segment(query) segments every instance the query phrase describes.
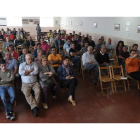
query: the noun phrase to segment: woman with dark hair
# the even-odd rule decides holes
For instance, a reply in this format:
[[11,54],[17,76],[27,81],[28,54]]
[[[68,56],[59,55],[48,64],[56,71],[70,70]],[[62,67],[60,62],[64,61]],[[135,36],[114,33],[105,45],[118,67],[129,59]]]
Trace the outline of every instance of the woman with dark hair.
[[13,45],[9,45],[8,50],[11,54],[11,57],[14,59],[18,60],[18,54],[15,50],[14,52],[14,46]]
[[116,53],[117,57],[120,53],[122,53],[124,45],[124,42],[123,41],[119,41],[116,48]]
[[58,89],[58,86],[54,78],[54,76],[56,73],[54,69],[51,65],[48,64],[48,61],[47,56],[43,55],[41,58],[41,64],[39,66],[39,82],[43,91],[42,94],[43,92],[42,96],[43,98],[43,102],[42,104],[44,109],[48,109],[47,100],[48,88],[52,94],[52,96],[55,100],[56,98],[56,93]]
[[58,68],[58,74],[60,81],[60,87],[62,88],[66,87],[69,88],[69,96],[68,101],[70,101],[74,107],[75,105],[76,107],[75,96],[75,88],[77,84],[77,79],[75,77],[73,68],[70,64],[70,58],[67,56],[65,56],[63,60],[63,64]]

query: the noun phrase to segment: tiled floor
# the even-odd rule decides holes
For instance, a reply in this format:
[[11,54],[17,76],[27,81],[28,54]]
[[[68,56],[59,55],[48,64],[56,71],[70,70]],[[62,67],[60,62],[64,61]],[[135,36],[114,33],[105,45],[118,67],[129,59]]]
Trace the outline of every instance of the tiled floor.
[[0,100],[0,123],[139,123],[140,121],[140,97],[138,89],[135,87],[131,87],[130,91],[123,92],[125,91],[122,88],[118,89],[118,92],[109,96],[109,91],[106,91],[104,95],[101,95],[100,87],[98,88],[97,88],[93,85],[91,77],[87,77],[84,82],[80,76],[78,78],[79,83],[76,89],[76,101],[77,105],[78,106],[74,107],[67,101],[68,94],[64,92],[61,102],[60,98],[60,94],[57,95],[57,99],[55,102],[49,95],[49,100],[48,104],[49,108],[47,111],[42,108],[41,107],[40,112],[38,117],[33,117],[32,113],[22,93],[16,93],[17,95],[17,105],[14,109],[16,113],[16,119],[15,121],[11,121],[5,118],[5,113],[4,108]]

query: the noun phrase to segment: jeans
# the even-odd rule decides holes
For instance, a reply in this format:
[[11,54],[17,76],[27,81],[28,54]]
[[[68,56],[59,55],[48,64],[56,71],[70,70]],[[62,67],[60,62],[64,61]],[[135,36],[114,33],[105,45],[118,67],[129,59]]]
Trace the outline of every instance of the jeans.
[[94,82],[97,83],[99,75],[99,70],[98,69],[99,65],[96,61],[96,63],[93,63],[89,64],[91,63],[86,63],[84,66],[85,69],[89,70],[93,70],[94,74]]
[[81,62],[80,57],[72,57],[70,60],[72,61],[70,62],[77,63],[78,72],[80,72],[81,64]]
[[[6,113],[10,113],[8,112],[13,111],[13,107],[12,109],[14,103],[15,97],[15,92],[13,87],[4,86],[0,86],[0,97],[4,105]],[[6,97],[7,94],[11,95],[10,96],[10,100],[7,100]]]
[[[100,64],[100,67],[109,67],[109,64],[107,63],[104,65]],[[104,70],[101,70],[101,75],[105,75],[105,74]],[[106,69],[106,73],[108,74],[109,73],[109,69]]]
[[37,40],[40,41],[41,37],[41,32],[37,32]]

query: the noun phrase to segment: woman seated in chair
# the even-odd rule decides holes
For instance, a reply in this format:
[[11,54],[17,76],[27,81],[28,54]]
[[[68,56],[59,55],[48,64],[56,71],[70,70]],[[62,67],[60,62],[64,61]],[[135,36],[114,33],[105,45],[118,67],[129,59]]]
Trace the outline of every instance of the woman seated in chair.
[[41,58],[43,54],[43,50],[39,50],[37,54],[38,54],[38,57],[35,58],[34,62],[36,62],[38,66],[41,62]]
[[74,71],[72,66],[70,64],[70,58],[67,56],[65,56],[63,60],[63,64],[58,68],[58,74],[60,81],[60,86],[61,88],[68,87],[69,89],[69,96],[68,101],[70,101],[74,107],[75,105],[76,107],[75,96],[75,88],[77,84],[77,80],[74,75]]
[[18,53],[14,50],[14,46],[13,45],[9,45],[8,50],[11,54],[11,57],[14,59],[18,60]]
[[43,95],[43,102],[42,104],[44,109],[48,109],[47,101],[47,97],[48,91],[49,89],[52,94],[52,96],[56,101],[56,93],[58,89],[58,86],[54,78],[54,76],[56,73],[53,67],[50,65],[48,63],[47,57],[43,55],[41,58],[41,64],[39,66],[39,82],[43,91],[42,97]]

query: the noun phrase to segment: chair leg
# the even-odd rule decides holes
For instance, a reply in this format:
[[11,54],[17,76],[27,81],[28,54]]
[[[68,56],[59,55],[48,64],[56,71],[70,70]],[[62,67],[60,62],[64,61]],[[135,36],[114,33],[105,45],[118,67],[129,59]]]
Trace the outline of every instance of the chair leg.
[[103,88],[102,81],[100,79],[101,89],[103,95]]
[[82,68],[82,75],[84,81],[84,70]]
[[116,82],[114,81],[115,92],[117,92],[116,87]]
[[124,89],[126,92],[126,85],[125,81],[123,81],[124,85]]
[[137,83],[138,89],[140,89],[139,82],[138,80]]
[[113,93],[114,93],[114,89],[113,82],[111,82],[112,92]]
[[130,90],[129,79],[127,79],[128,89],[129,90]]

